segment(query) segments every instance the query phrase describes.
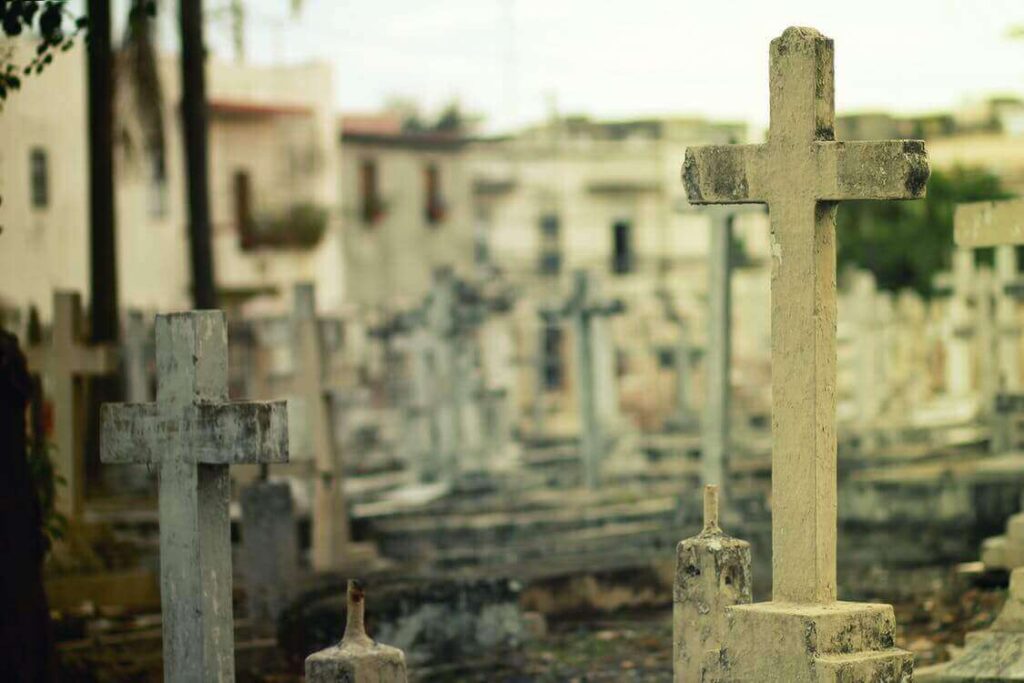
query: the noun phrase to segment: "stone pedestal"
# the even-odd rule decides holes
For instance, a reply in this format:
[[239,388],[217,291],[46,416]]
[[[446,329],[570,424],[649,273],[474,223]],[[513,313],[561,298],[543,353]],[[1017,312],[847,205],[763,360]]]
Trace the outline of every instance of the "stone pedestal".
[[305,663],[306,680],[310,683],[405,683],[407,679],[404,654],[399,649],[377,643],[366,635],[364,623],[364,591],[358,582],[350,581],[348,587],[348,604],[346,630],[342,640],[339,644],[309,656]]
[[[738,605],[725,610],[726,637],[716,668],[705,673],[705,681],[784,681],[788,683],[908,683],[912,680],[913,655],[894,647],[895,620],[892,608],[887,605],[838,602],[821,605],[803,605],[769,602],[750,605]],[[771,672],[771,678],[765,678],[767,672]]]
[[298,546],[296,522],[290,488],[286,482],[274,482],[258,481],[244,489],[241,494],[243,567],[248,605],[248,616],[259,633],[275,633],[277,618],[285,608],[298,575]]

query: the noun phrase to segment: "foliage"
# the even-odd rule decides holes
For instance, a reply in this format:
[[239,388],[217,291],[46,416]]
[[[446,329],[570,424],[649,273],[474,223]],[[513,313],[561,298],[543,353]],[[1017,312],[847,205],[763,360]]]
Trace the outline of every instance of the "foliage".
[[894,290],[909,287],[926,296],[930,294],[934,275],[950,267],[953,239],[953,215],[956,204],[967,202],[1006,198],[1010,195],[1002,186],[998,177],[980,168],[956,167],[950,171],[933,170],[924,200],[907,202],[877,201],[858,201],[841,204],[838,213],[838,267],[856,266],[874,273],[880,288]]
[[328,219],[328,210],[311,203],[297,203],[279,214],[255,220],[251,226],[241,226],[242,246],[246,250],[259,248],[306,249],[314,247],[319,243],[326,231]]
[[66,486],[66,480],[55,472],[51,453],[56,447],[51,445],[32,448],[27,459],[30,477],[36,489],[42,515],[42,531],[49,547],[66,536],[68,521],[66,517],[56,510],[55,503],[57,487]]
[[20,89],[22,77],[41,74],[53,61],[55,52],[70,50],[79,34],[87,29],[88,21],[84,16],[77,17],[67,9],[68,0],[0,0],[0,24],[3,34],[12,38],[17,37],[28,31],[35,31],[41,37],[33,57],[27,64],[19,65],[13,62],[8,55],[0,59],[0,102],[4,102],[9,94]]

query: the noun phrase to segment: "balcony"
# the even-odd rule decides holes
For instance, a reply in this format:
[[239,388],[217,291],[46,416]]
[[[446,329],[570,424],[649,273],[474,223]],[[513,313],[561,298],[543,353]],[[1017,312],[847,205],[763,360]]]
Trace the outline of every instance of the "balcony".
[[309,203],[299,203],[277,213],[269,213],[254,215],[249,221],[240,221],[239,230],[241,248],[245,251],[264,249],[293,250],[310,250],[318,245],[326,232],[328,220],[328,212],[325,208]]

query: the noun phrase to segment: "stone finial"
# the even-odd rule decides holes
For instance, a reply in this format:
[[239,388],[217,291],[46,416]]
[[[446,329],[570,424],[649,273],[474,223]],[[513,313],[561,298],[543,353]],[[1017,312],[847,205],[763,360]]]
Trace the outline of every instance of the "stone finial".
[[347,591],[347,610],[346,629],[341,642],[343,646],[347,643],[357,646],[366,647],[372,646],[373,642],[365,632],[365,591],[361,582],[357,580],[349,580]]
[[404,653],[399,649],[377,643],[368,636],[365,629],[365,591],[360,581],[350,580],[348,586],[347,618],[345,633],[340,643],[309,656],[305,664],[307,683],[407,683]]
[[704,532],[710,532],[719,530],[719,486],[710,484],[705,486],[704,491]]

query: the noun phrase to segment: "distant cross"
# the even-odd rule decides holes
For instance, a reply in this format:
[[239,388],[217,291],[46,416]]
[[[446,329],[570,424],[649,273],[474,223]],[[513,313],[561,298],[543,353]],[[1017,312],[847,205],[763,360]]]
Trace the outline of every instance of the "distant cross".
[[312,517],[311,562],[315,571],[325,571],[337,568],[343,564],[350,537],[348,514],[343,491],[343,467],[336,449],[329,410],[329,385],[327,381],[324,352],[315,305],[315,291],[312,284],[298,284],[294,290],[293,333],[294,367],[290,392],[301,399],[304,407],[305,426],[314,456],[315,484]]
[[[1011,284],[1017,277],[1017,263],[1015,247],[1024,244],[1024,200],[1003,201],[962,204],[957,207],[954,219],[955,241],[959,250],[971,250],[984,247],[995,247],[997,279],[1001,294],[1009,293],[1013,294]],[[1017,318],[1015,301],[1009,297],[999,295],[996,316],[998,321],[1000,374],[998,381],[1001,389],[1016,390],[1020,388],[1019,348],[1020,328]]]
[[164,677],[167,682],[234,681],[231,543],[229,509],[230,489],[229,464],[282,463],[288,460],[287,408],[284,402],[228,402],[227,328],[223,313],[215,310],[157,316],[155,328],[158,384],[156,404],[104,404],[101,416],[101,460],[106,463],[144,463],[158,467],[159,479],[160,552]]
[[923,196],[929,169],[922,141],[834,142],[834,50],[832,41],[811,29],[790,29],[772,42],[770,63],[771,121],[767,144],[688,148],[682,175],[691,204],[768,203],[770,212],[772,265],[773,587],[776,602],[825,603],[836,600],[837,477],[836,410],[836,276],[835,217],[837,202],[845,200],[917,198]]
[[56,509],[72,519],[80,518],[84,500],[84,435],[81,430],[80,413],[82,402],[81,377],[107,375],[117,370],[117,354],[115,348],[104,346],[86,346],[81,343],[82,308],[79,294],[69,292],[56,292],[53,297],[52,339],[49,347],[30,347],[27,351],[29,367],[33,373],[44,375],[50,388],[56,436],[56,473],[65,479],[66,484],[56,488]]
[[595,329],[598,318],[619,313],[622,309],[621,302],[600,300],[597,286],[586,271],[577,271],[574,275],[572,295],[561,312],[571,320],[574,331],[577,392],[581,419],[580,436],[585,485],[589,488],[597,488],[600,482],[600,463],[604,456],[605,446],[605,426],[601,422],[598,408],[597,381],[599,363]]

